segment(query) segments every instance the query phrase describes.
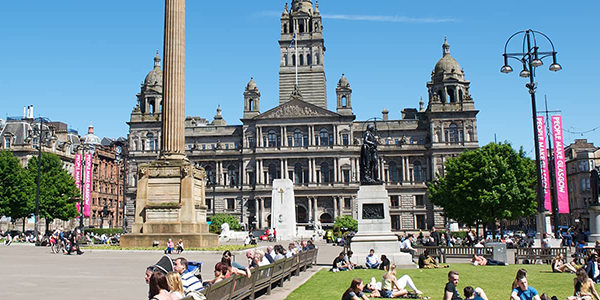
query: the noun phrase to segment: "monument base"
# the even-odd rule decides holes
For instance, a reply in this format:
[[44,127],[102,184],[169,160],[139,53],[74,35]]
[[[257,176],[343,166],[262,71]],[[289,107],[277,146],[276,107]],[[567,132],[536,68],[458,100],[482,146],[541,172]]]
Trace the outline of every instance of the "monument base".
[[166,243],[170,237],[176,246],[180,238],[183,242],[185,248],[215,247],[219,245],[218,240],[218,235],[210,233],[165,233],[143,234],[137,234],[134,233],[130,234],[121,235],[120,244],[121,247],[152,247],[155,240],[160,243],[158,247],[160,249],[166,248]]
[[372,248],[379,259],[383,253],[393,263],[399,268],[415,268],[416,266],[412,260],[412,255],[408,253],[404,253],[400,251],[400,244],[396,235],[391,232],[391,223],[389,211],[390,204],[387,191],[383,185],[361,185],[357,194],[358,214],[358,232],[352,239],[350,246],[353,252],[353,256],[359,260],[358,263],[363,264],[363,261],[369,253]]
[[588,210],[589,214],[589,220],[590,234],[588,239],[588,243],[594,245],[596,240],[600,240],[600,206],[597,206],[593,205],[595,206],[590,206]]

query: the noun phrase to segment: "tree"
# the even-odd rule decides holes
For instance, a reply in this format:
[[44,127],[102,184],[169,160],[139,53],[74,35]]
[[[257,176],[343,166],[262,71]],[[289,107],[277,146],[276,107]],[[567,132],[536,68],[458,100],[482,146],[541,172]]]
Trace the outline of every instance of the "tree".
[[[41,166],[40,189],[39,217],[46,219],[46,230],[48,230],[49,223],[55,219],[68,220],[72,219],[78,215],[75,204],[78,200],[80,193],[75,184],[73,176],[63,169],[63,163],[57,155],[50,153],[42,153]],[[36,156],[29,160],[27,169],[30,177],[35,184],[37,184],[38,164],[38,160]]]
[[491,143],[481,148],[464,152],[457,157],[447,160],[445,164],[445,177],[439,177],[428,186],[430,202],[443,208],[446,216],[463,224],[472,225],[477,222],[492,223],[499,219],[515,219],[521,216],[529,216],[535,213],[537,207],[536,198],[536,179],[535,164],[531,159],[527,158],[522,148],[517,152],[507,143]]
[[220,214],[215,214],[211,219],[210,232],[220,232],[221,228],[222,223],[228,223],[231,230],[239,230],[241,227],[239,222],[237,218],[236,217],[229,214],[219,213]]
[[4,150],[0,152],[0,215],[11,217],[13,220],[21,218],[26,218],[32,215],[35,207],[33,195],[33,183],[27,173],[22,167],[18,158],[14,156],[12,152]]
[[358,225],[357,221],[352,218],[351,216],[345,215],[344,216],[340,216],[336,217],[333,227],[334,227],[334,231],[357,231],[358,227]]

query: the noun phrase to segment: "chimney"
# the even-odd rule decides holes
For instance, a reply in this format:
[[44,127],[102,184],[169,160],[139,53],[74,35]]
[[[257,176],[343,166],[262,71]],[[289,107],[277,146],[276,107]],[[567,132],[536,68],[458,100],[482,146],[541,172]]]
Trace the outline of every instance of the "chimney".
[[24,106],[23,111],[23,118],[27,118],[27,108],[28,107]]
[[28,115],[27,117],[31,119],[35,118],[34,117],[33,109],[33,105],[30,105],[28,111]]
[[389,112],[385,107],[382,112],[382,117],[383,121],[388,121],[388,116]]

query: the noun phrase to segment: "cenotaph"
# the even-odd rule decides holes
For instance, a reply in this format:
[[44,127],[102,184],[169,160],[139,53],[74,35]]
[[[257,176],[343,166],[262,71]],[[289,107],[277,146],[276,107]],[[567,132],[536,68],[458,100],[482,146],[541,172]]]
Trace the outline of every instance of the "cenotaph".
[[369,125],[366,130],[361,151],[360,163],[361,185],[357,194],[358,216],[358,230],[356,234],[352,239],[350,246],[354,254],[353,256],[362,259],[369,254],[370,249],[374,249],[375,253],[378,257],[383,254],[398,267],[414,267],[411,254],[400,252],[400,244],[396,235],[391,232],[391,222],[389,210],[390,203],[387,191],[384,185],[379,181],[378,176],[377,139],[373,125]]
[[185,0],[165,0],[164,53],[163,96],[161,152],[157,161],[138,167],[138,177],[135,218],[132,233],[121,236],[121,247],[150,247],[155,240],[163,242],[171,238],[175,240],[182,239],[187,247],[204,247],[218,245],[218,235],[208,233],[208,225],[206,221],[205,190],[205,182],[206,174],[202,168],[196,168],[185,155],[185,126],[184,122],[185,114]]
[[273,228],[275,228],[277,235],[276,237],[278,241],[293,241],[296,236],[296,214],[294,193],[293,184],[290,179],[276,179],[273,181],[271,209],[271,223]]

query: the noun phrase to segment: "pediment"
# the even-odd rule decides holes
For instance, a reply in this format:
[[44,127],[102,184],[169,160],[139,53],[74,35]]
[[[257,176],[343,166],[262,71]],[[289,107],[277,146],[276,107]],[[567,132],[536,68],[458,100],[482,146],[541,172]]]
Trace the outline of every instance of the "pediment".
[[305,118],[328,117],[339,117],[340,115],[320,107],[298,99],[293,99],[268,111],[253,118],[254,119],[274,119],[297,118]]

